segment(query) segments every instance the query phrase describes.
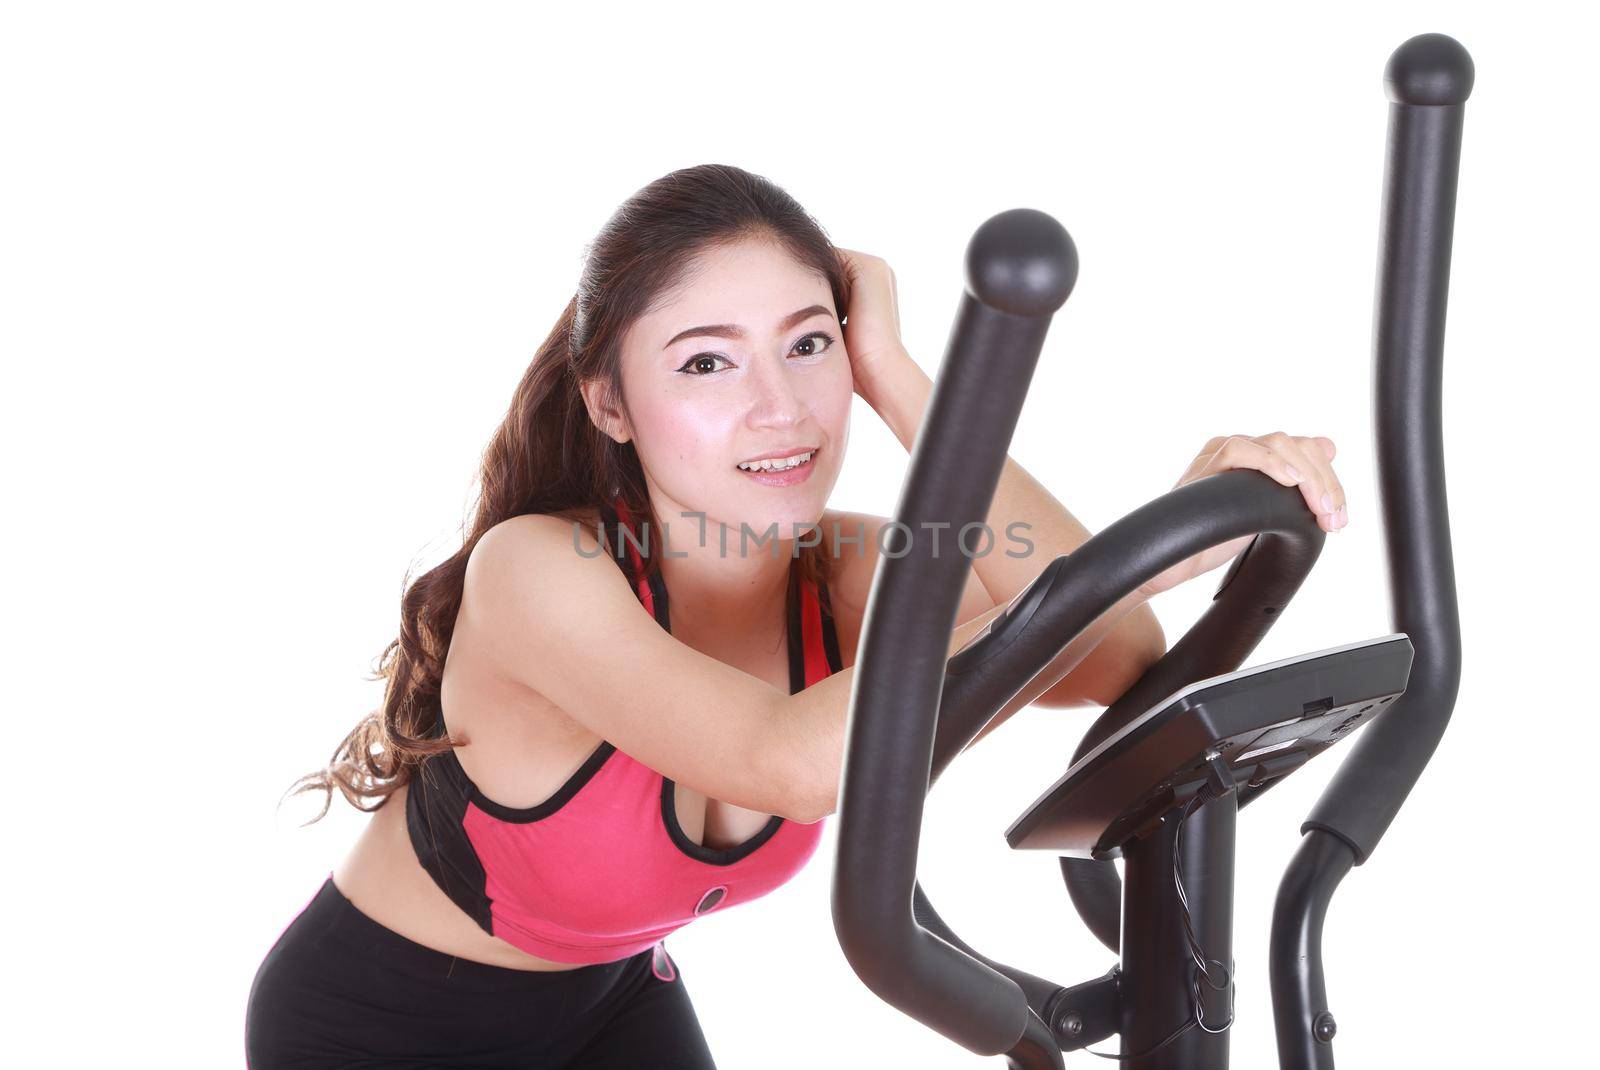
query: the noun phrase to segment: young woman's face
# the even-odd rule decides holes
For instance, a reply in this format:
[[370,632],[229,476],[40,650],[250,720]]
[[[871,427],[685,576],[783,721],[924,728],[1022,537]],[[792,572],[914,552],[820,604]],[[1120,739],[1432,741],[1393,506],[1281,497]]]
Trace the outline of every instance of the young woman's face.
[[[699,538],[698,522],[677,512],[704,512],[708,537],[716,540],[718,523],[730,525],[728,553],[738,553],[740,523],[763,535],[776,523],[778,538],[794,538],[797,529],[819,521],[840,470],[848,436],[853,380],[829,283],[770,241],[747,240],[706,252],[689,272],[684,283],[632,326],[623,339],[622,376],[632,439],[675,548]],[[777,470],[746,470],[779,454]],[[810,457],[797,467],[781,469],[805,453]]]

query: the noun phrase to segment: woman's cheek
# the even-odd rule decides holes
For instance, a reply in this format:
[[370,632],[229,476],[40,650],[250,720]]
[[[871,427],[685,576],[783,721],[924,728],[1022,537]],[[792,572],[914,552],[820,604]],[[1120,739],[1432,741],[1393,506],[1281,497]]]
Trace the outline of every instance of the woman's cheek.
[[683,403],[664,413],[654,428],[655,436],[670,463],[692,466],[696,471],[705,472],[733,465],[738,459],[730,453],[738,439],[735,407],[702,397]]

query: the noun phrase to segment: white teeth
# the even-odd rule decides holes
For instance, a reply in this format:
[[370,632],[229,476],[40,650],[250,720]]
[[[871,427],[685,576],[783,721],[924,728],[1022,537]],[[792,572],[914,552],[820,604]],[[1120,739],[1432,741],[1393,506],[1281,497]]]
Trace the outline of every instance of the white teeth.
[[815,452],[809,451],[804,453],[781,459],[766,458],[750,462],[740,462],[737,466],[746,471],[780,471],[795,467],[801,464],[808,462]]

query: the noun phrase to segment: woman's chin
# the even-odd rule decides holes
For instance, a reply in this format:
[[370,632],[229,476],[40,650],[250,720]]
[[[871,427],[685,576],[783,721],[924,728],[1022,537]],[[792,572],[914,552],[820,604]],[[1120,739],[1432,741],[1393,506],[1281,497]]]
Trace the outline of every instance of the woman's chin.
[[724,514],[731,536],[736,536],[741,526],[749,532],[747,539],[788,540],[802,536],[822,519],[826,499],[813,493],[791,489],[783,492],[769,490],[758,496],[745,495]]

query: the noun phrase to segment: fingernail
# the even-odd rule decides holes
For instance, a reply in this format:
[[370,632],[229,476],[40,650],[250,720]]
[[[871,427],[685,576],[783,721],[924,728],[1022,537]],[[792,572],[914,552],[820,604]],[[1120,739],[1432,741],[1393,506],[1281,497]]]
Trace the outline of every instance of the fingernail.
[[1325,511],[1330,512],[1334,512],[1334,503],[1330,492],[1324,492],[1321,497],[1321,503]]
[[1297,483],[1302,481],[1303,477],[1299,471],[1292,465],[1287,465],[1287,472]]
[[1346,505],[1341,504],[1338,511],[1339,521],[1340,527],[1342,528],[1348,524],[1348,518]]

